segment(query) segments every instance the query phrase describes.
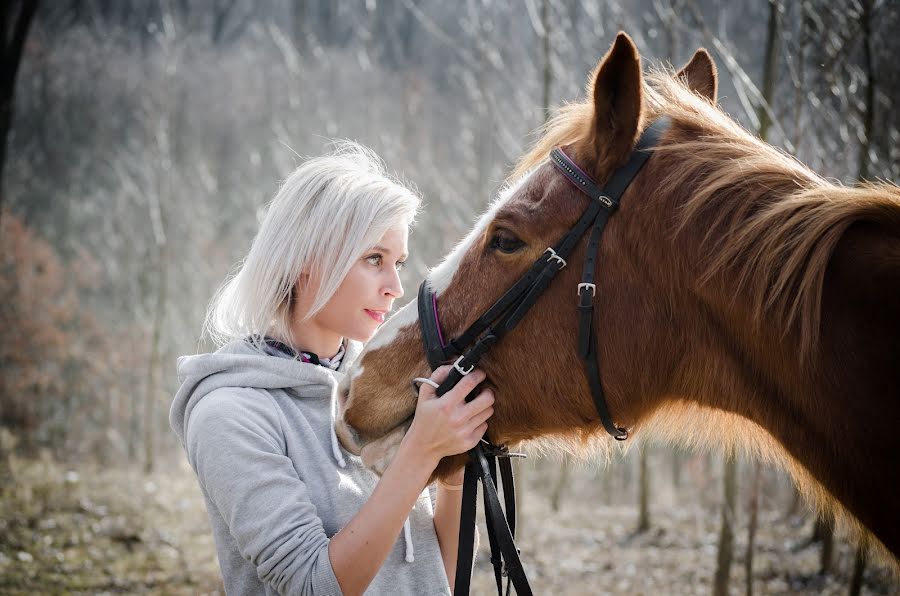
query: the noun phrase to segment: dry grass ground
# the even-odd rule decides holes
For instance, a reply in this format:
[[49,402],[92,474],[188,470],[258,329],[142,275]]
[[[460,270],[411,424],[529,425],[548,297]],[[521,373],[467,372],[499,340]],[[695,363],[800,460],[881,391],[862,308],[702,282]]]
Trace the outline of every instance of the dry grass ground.
[[[45,458],[36,460],[9,459],[4,470],[0,507],[0,594],[94,594],[101,593],[204,594],[223,593],[204,504],[192,473],[181,458],[149,477],[131,470],[68,467]],[[718,518],[710,504],[698,498],[677,504],[663,494],[654,503],[651,531],[638,535],[632,534],[637,520],[636,508],[628,504],[602,504],[608,500],[595,472],[574,471],[558,513],[550,505],[553,464],[528,469],[523,494],[523,525],[519,542],[535,594],[567,595],[608,594],[709,594],[715,563]],[[833,574],[818,575],[818,548],[800,548],[813,523],[809,517],[786,520],[775,510],[762,508],[754,570],[755,594],[845,594],[853,556],[851,544],[837,540]],[[867,571],[864,594],[899,594],[900,588],[886,568],[872,565]],[[472,593],[492,595],[493,577],[482,544]],[[732,577],[732,593],[744,594],[743,533],[739,528]]]

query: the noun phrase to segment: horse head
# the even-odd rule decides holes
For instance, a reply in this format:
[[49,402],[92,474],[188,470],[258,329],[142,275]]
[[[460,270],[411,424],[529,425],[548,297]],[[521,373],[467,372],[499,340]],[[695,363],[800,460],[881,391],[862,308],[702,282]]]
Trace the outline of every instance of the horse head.
[[[900,456],[900,443],[890,422],[900,420],[900,402],[882,397],[900,395],[900,374],[895,366],[900,326],[900,268],[900,188],[886,183],[858,188],[838,187],[743,129],[716,106],[717,75],[711,57],[701,48],[681,71],[642,73],[640,56],[631,39],[621,32],[588,79],[586,100],[566,106],[545,126],[542,136],[518,164],[507,185],[468,234],[427,277],[445,336],[457,336],[476,320],[574,225],[591,201],[547,160],[551,149],[559,147],[600,186],[630,158],[643,131],[661,116],[670,122],[649,159],[625,191],[602,236],[594,278],[596,286],[594,328],[602,383],[609,412],[617,426],[677,439],[683,443],[746,448],[754,454],[782,462],[810,494],[829,495],[845,506],[895,554],[900,550],[900,514],[885,505],[891,480],[880,479]],[[609,448],[592,396],[577,355],[578,286],[588,238],[581,239],[564,267],[520,324],[493,347],[480,364],[496,397],[487,435],[495,444],[540,440],[570,452]],[[386,466],[410,422],[417,402],[409,380],[429,374],[414,300],[389,319],[365,348],[342,389],[343,420],[338,429],[342,442],[376,470]],[[466,463],[464,455],[444,459],[436,471],[438,478]],[[879,408],[858,431],[846,419]],[[821,446],[846,439],[839,453]]]

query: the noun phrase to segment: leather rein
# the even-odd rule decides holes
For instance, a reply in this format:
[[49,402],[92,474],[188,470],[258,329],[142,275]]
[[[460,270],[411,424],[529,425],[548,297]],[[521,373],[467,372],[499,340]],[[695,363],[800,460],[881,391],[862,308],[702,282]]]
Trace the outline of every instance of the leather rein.
[[[577,352],[582,361],[595,406],[604,429],[617,440],[627,440],[628,430],[615,425],[608,409],[600,378],[596,339],[594,331],[595,267],[602,233],[610,217],[618,208],[621,197],[649,157],[668,125],[668,119],[664,117],[655,121],[644,131],[627,163],[615,171],[602,189],[559,147],[550,152],[550,161],[568,180],[592,200],[576,224],[552,248],[548,248],[513,286],[460,336],[445,342],[439,321],[436,296],[424,280],[418,291],[418,317],[427,359],[432,370],[452,360],[453,366],[447,378],[436,390],[437,396],[442,396],[473,370],[488,351],[520,322],[562,268],[582,236],[591,228],[580,282],[577,287],[579,318]],[[514,480],[510,457],[525,457],[484,439],[469,452],[470,460],[465,470],[454,595],[465,596],[469,594],[473,560],[475,518],[477,503],[477,483],[480,479],[484,490],[485,515],[498,594],[502,595],[502,577],[508,577],[507,595],[511,584],[515,586],[517,595],[532,595],[514,540],[516,521]],[[502,481],[506,515],[501,507],[496,486],[498,464]],[[465,400],[470,401],[476,395],[474,390]]]

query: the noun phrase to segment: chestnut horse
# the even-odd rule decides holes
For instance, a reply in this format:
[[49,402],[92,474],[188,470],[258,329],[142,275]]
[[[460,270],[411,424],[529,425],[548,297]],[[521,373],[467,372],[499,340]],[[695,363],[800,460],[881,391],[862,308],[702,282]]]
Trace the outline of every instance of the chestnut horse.
[[[547,161],[549,150],[558,145],[600,184],[628,158],[646,124],[667,115],[671,122],[651,157],[626,191],[602,238],[596,273],[595,328],[602,382],[613,421],[636,435],[657,436],[691,445],[737,447],[786,467],[809,498],[861,522],[896,558],[900,553],[900,509],[896,490],[900,451],[900,187],[885,183],[849,188],[827,181],[787,155],[751,135],[716,107],[716,67],[702,48],[675,77],[666,72],[642,73],[639,53],[630,38],[621,32],[588,81],[587,101],[565,107],[546,126],[543,135],[519,163],[508,186],[462,242],[426,278],[436,295],[444,336],[456,336],[482,314],[578,219],[590,200]],[[601,426],[576,349],[578,321],[576,290],[587,239],[583,237],[570,260],[524,319],[480,363],[497,398],[487,434],[497,445],[536,440],[579,453],[614,443]],[[342,395],[343,421],[337,425],[342,442],[376,470],[384,467],[409,424],[417,402],[409,380],[428,374],[414,300],[389,319],[360,356]],[[466,463],[465,455],[444,459],[435,474],[440,476]]]

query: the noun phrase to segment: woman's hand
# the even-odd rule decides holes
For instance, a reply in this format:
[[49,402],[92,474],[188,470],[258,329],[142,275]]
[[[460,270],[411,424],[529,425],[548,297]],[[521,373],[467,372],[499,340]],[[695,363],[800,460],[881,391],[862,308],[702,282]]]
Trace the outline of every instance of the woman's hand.
[[[467,403],[464,398],[487,377],[483,371],[476,369],[462,378],[456,386],[441,397],[436,397],[434,387],[424,383],[420,386],[417,406],[413,421],[404,439],[413,443],[416,448],[433,456],[436,464],[441,458],[466,452],[477,444],[487,429],[487,420],[493,413],[494,396],[490,389],[484,389],[471,401]],[[443,366],[434,371],[430,378],[439,384],[449,376],[450,366]]]
[[[424,384],[420,387],[414,419],[369,499],[347,525],[332,538],[329,544],[329,558],[341,589],[346,594],[362,594],[388,555],[411,509],[422,493],[441,458],[464,452],[475,446],[487,428],[486,420],[492,415],[494,398],[490,390],[485,390],[467,404],[465,398],[485,377],[484,371],[474,370],[461,380],[455,388],[438,399],[432,386]],[[435,528],[446,572],[451,579],[455,570],[461,505],[461,490],[439,491],[435,512]],[[441,384],[447,377],[451,368],[445,365],[434,372],[430,379]]]

